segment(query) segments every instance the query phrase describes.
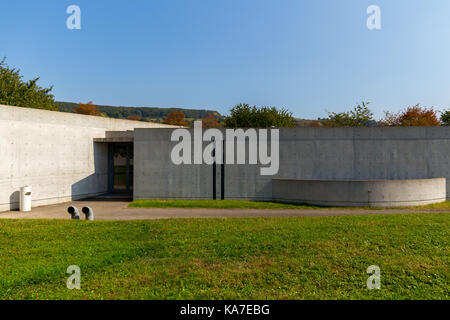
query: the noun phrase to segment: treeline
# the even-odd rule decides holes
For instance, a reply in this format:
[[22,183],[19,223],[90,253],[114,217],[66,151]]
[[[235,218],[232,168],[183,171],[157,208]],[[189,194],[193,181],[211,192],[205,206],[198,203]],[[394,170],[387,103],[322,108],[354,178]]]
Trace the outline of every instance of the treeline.
[[405,109],[398,112],[384,111],[385,114],[383,118],[378,120],[375,119],[373,113],[368,106],[371,103],[363,101],[352,109],[344,112],[329,112],[327,118],[315,121],[312,126],[321,127],[319,126],[330,127],[369,127],[373,126],[394,127],[425,126],[446,126],[450,125],[450,109],[442,112],[438,112],[432,108],[423,107],[418,104],[408,107]]
[[273,127],[372,127],[376,126],[389,127],[430,126],[450,126],[450,109],[440,112],[437,111],[432,108],[422,107],[418,104],[407,108],[396,113],[394,112],[385,111],[385,115],[382,119],[376,120],[373,113],[368,106],[371,103],[363,101],[350,110],[341,112],[328,112],[328,117],[323,119],[313,120],[297,119],[293,117],[291,112],[274,107],[252,107],[247,104],[241,104],[237,105],[231,109],[230,114],[223,122],[223,126],[228,127],[258,127],[262,128]]
[[294,118],[291,112],[283,108],[250,106],[249,104],[239,104],[230,109],[230,116],[223,116],[213,110],[145,107],[118,107],[102,105],[96,105],[91,102],[85,103],[55,102],[54,97],[51,93],[53,87],[45,88],[37,84],[39,77],[25,82],[19,70],[8,66],[4,58],[0,60],[0,104],[23,107],[51,110],[97,116],[143,121],[159,122],[181,126],[191,126],[195,120],[203,120],[203,126],[208,128],[225,127],[231,128],[242,127],[257,127],[261,128],[274,127],[365,127],[378,126],[450,126],[450,109],[441,112],[418,105],[412,106],[396,113],[386,111],[383,119],[376,119],[368,106],[370,102],[362,102],[348,111],[336,112],[329,112],[326,118],[314,120],[300,119]]
[[[217,111],[209,110],[189,109],[175,108],[140,107],[130,107],[118,106],[96,105],[99,112],[103,115],[107,117],[122,119],[138,119],[142,121],[161,122],[169,114],[176,112],[182,112],[187,119],[201,119],[209,114],[213,114],[220,119],[222,117]],[[78,104],[71,102],[56,102],[60,111],[72,113],[77,108]]]

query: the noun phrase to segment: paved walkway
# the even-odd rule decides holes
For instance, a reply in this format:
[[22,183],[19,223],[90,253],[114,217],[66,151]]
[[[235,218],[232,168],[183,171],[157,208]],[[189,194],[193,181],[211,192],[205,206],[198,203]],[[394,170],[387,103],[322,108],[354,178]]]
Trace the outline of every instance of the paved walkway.
[[1,212],[0,219],[69,219],[70,215],[66,212],[69,205],[74,205],[79,209],[81,218],[85,218],[81,212],[82,206],[89,206],[93,209],[96,220],[137,220],[158,219],[181,218],[223,218],[246,217],[286,217],[319,216],[354,215],[379,214],[399,214],[421,212],[427,213],[440,212],[450,212],[448,211],[428,210],[390,209],[376,210],[354,209],[278,209],[187,209],[169,208],[165,209],[159,208],[127,208],[129,202],[121,201],[76,201],[66,203],[35,208],[30,212],[25,213],[17,211]]

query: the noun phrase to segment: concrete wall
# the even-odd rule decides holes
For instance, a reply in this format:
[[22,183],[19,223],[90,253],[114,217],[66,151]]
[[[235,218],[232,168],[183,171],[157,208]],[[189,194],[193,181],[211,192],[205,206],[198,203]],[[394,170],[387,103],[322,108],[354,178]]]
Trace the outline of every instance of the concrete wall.
[[[375,127],[371,128],[302,128],[280,129],[280,170],[276,176],[260,176],[259,171],[260,165],[225,165],[225,199],[251,199],[268,200],[272,199],[272,178],[301,179],[349,179],[358,180],[381,179],[395,180],[408,179],[447,178],[447,198],[450,198],[450,127],[428,127],[390,128]],[[171,129],[136,129],[135,134],[135,178],[134,195],[135,199],[154,198],[212,198],[212,166],[204,165],[172,165],[169,154],[176,142],[170,142]],[[220,167],[219,165],[216,182],[218,195],[220,198]]]
[[212,166],[204,165],[183,165],[179,166],[172,164],[170,156],[171,148],[175,143],[170,142],[172,129],[160,129],[156,130],[136,129],[134,137],[134,199],[210,199],[212,198]]
[[93,138],[105,138],[105,131],[132,130],[137,127],[148,128],[165,126],[157,124],[106,118],[0,105],[0,211],[4,211],[18,208],[20,186],[29,185],[33,187],[33,206],[57,203],[107,192],[107,143],[93,143]]
[[360,206],[383,207],[413,206],[444,202],[446,199],[446,178],[435,178],[433,179],[389,180],[372,180],[368,181],[358,180],[305,180],[283,179],[273,179],[272,189],[273,199],[281,202],[300,203],[305,203],[314,205],[333,206]]

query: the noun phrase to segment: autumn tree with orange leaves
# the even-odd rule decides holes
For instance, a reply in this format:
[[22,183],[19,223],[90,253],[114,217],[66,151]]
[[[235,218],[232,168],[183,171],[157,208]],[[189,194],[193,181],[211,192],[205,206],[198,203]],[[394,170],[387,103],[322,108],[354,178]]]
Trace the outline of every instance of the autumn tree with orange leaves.
[[89,103],[78,103],[77,107],[72,111],[74,113],[87,115],[98,116],[102,116],[96,105],[93,104],[92,101],[87,102]]
[[184,113],[179,111],[177,111],[167,114],[163,121],[164,124],[174,125],[181,126],[187,126],[187,123],[185,119],[185,115]]
[[309,127],[323,127],[323,125],[320,121],[316,120],[312,120],[309,124]]
[[220,125],[218,121],[218,120],[213,113],[209,113],[203,117],[202,122],[202,127],[205,128],[218,128]]
[[126,119],[136,121],[140,121],[142,118],[140,115],[135,114],[128,116],[128,118]]
[[405,110],[398,113],[385,112],[385,116],[383,120],[380,121],[380,125],[387,126],[403,126],[401,127],[410,126],[440,126],[441,124],[438,118],[437,114],[435,110],[421,107],[417,104],[416,106],[410,107]]

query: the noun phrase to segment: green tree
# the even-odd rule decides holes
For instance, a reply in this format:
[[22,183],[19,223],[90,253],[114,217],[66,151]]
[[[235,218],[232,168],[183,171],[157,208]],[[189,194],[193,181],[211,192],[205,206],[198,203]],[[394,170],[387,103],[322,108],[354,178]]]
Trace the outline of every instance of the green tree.
[[323,125],[327,127],[361,127],[368,126],[375,122],[373,114],[369,108],[368,109],[369,102],[362,102],[349,111],[337,113],[333,112],[328,112],[328,118],[323,121]]
[[27,81],[23,81],[23,76],[19,75],[21,70],[9,67],[5,62],[6,60],[4,57],[0,62],[0,104],[23,107],[42,109],[58,111],[58,107],[54,100],[54,96],[50,93],[53,87],[47,88],[43,88],[36,84],[40,77]]
[[446,126],[450,126],[450,109],[445,111],[444,111],[441,116],[441,120],[443,125]]
[[259,108],[255,106],[251,107],[247,104],[239,104],[232,108],[230,112],[230,116],[225,118],[224,126],[228,128],[247,128],[254,127],[258,128],[281,127],[295,127],[295,120],[290,112],[285,109],[278,110],[276,107],[261,107]]

